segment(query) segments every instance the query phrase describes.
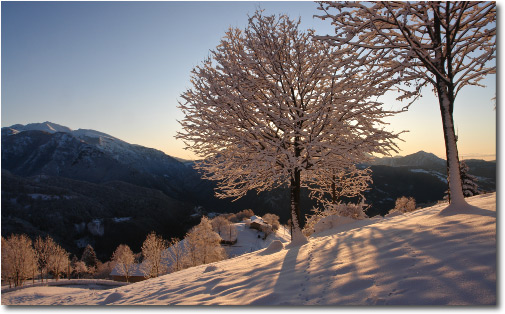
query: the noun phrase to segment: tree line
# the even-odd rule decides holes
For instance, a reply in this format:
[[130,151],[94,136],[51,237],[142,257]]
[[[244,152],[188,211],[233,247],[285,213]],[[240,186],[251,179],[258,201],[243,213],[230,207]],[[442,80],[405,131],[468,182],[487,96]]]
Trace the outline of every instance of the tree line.
[[[110,274],[114,268],[128,280],[135,269],[134,265],[138,265],[142,274],[146,278],[153,278],[168,273],[203,264],[211,263],[227,258],[222,243],[229,243],[237,240],[237,230],[234,223],[242,221],[254,215],[253,210],[247,209],[234,214],[222,214],[211,219],[203,216],[199,224],[190,229],[182,240],[177,238],[167,240],[153,232],[149,233],[143,243],[140,252],[135,254],[127,244],[120,244],[113,253],[111,260],[103,263],[98,259],[92,246],[88,244],[84,250],[80,259],[75,255],[71,258],[69,253],[64,249],[49,236],[44,238],[39,236],[33,241],[25,234],[13,234],[6,238],[1,238],[2,251],[1,260],[1,270],[2,280],[12,286],[21,286],[28,280],[46,282],[51,278],[57,281],[61,278],[110,278]],[[266,214],[263,218],[268,225],[264,226],[261,231],[267,236],[279,228],[279,216],[272,214]]]
[[[134,265],[138,265],[140,271],[145,278],[152,278],[191,267],[220,261],[228,257],[223,245],[237,240],[237,230],[234,224],[249,218],[255,214],[249,208],[236,213],[221,214],[211,219],[205,216],[202,217],[200,223],[189,230],[183,239],[175,238],[167,240],[153,232],[148,235],[142,246],[141,256],[142,260],[136,259],[134,253],[129,246],[122,244],[115,250],[112,259],[118,273],[124,276],[127,283],[136,269]],[[280,225],[278,216],[274,214],[265,214],[262,219],[268,224],[260,230],[267,236],[278,230]]]
[[8,283],[9,287],[16,286],[22,286],[26,280],[31,279],[34,284],[37,279],[41,282],[48,282],[50,278],[57,281],[61,278],[107,278],[110,268],[110,262],[103,263],[96,257],[96,253],[91,245],[87,245],[82,254],[80,259],[75,255],[70,259],[71,254],[64,249],[49,236],[43,237],[39,236],[34,241],[24,234],[13,234],[6,238],[1,237],[1,271],[2,281]]

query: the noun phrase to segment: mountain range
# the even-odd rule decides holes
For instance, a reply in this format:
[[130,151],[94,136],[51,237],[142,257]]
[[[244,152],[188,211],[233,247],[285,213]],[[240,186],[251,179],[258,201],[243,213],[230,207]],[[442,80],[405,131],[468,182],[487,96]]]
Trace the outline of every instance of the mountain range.
[[[289,217],[289,192],[285,187],[262,193],[251,192],[236,202],[227,199],[223,200],[214,197],[215,183],[203,179],[189,161],[181,161],[158,150],[128,143],[112,136],[95,130],[80,129],[76,130],[50,122],[23,125],[18,124],[2,128],[2,235],[25,232],[32,236],[50,234],[72,252],[89,243],[94,246],[101,259],[107,259],[118,244],[127,243],[137,252],[146,234],[153,230],[165,237],[182,237],[190,227],[199,221],[199,215],[211,212],[236,212],[249,207],[259,216],[269,212],[279,215],[284,224]],[[413,196],[418,203],[431,204],[442,198],[447,187],[445,161],[432,154],[421,151],[404,157],[376,158],[371,164],[373,184],[365,196],[370,207],[367,212],[368,216],[383,215],[393,208],[396,197]],[[496,190],[496,163],[479,160],[467,160],[471,174],[478,176],[480,189],[490,191]],[[316,204],[308,198],[308,191],[302,191],[302,209],[307,214]]]

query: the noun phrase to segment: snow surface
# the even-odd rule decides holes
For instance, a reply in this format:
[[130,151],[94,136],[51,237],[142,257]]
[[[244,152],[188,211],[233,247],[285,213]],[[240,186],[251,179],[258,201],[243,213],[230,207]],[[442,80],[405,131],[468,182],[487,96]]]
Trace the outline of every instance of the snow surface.
[[[271,234],[265,239],[263,239],[264,233],[248,227],[248,223],[243,222],[241,223],[233,223],[237,230],[237,242],[233,245],[223,245],[228,257],[234,257],[267,248],[274,242],[279,242],[283,245],[290,242],[290,231],[282,226],[276,232]],[[135,264],[131,266],[130,276],[144,276],[143,270],[148,266],[141,264],[142,265]],[[168,252],[172,250],[170,246],[162,255],[162,262],[168,269],[171,265],[171,261],[168,257]],[[119,266],[117,266],[111,271],[110,275],[122,275],[119,270]],[[184,246],[186,242],[186,238],[180,241]],[[245,220],[250,222],[250,219]],[[258,219],[256,216],[256,222]],[[262,218],[259,218],[262,222]]]
[[264,233],[248,227],[246,223],[235,223],[237,230],[237,243],[231,246],[224,246],[228,256],[233,257],[263,249],[269,247],[271,243],[275,241],[279,241],[286,244],[290,242],[290,231],[282,226],[276,232],[271,234],[264,240],[263,239]]
[[208,265],[203,265],[110,290],[92,291],[86,289],[55,287],[36,287],[23,289],[2,294],[2,304],[128,305],[334,305],[497,305],[496,286],[496,193],[468,198],[469,203],[475,207],[467,207],[462,214],[446,216],[438,214],[446,205],[442,204],[405,214],[383,219],[367,219],[335,227],[309,239],[308,244],[283,248],[276,242],[269,248]]

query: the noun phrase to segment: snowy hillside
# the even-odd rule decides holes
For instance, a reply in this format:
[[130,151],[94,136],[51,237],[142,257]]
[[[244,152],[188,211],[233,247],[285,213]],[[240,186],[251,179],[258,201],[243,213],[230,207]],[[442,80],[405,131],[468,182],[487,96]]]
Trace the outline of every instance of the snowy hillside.
[[184,305],[382,305],[487,305],[496,304],[496,193],[473,197],[467,200],[475,207],[465,209],[461,214],[449,216],[438,215],[446,205],[442,204],[389,218],[375,218],[337,227],[315,235],[304,246],[284,248],[275,241],[269,248],[213,264],[199,266],[156,278],[110,290],[95,291],[83,289],[58,287],[44,288],[34,287],[2,294],[2,304],[133,305]]
[[282,226],[281,225],[277,232],[270,235],[265,239],[263,239],[263,233],[258,231],[254,229],[250,229],[245,223],[237,223],[233,225],[235,225],[237,229],[237,243],[231,246],[225,246],[225,249],[228,255],[228,256],[232,257],[255,251],[260,250],[266,248],[273,242],[277,240],[287,244],[290,240],[290,231]]
[[138,169],[148,172],[163,170],[164,167],[173,168],[180,165],[175,159],[158,150],[128,143],[105,133],[93,130],[85,129],[72,130],[70,128],[49,122],[42,123],[33,123],[25,125],[18,124],[5,128],[4,135],[15,134],[21,132],[31,130],[36,130],[51,133],[62,132],[70,134],[77,139],[97,148],[102,152],[106,153],[114,159],[123,164],[133,165]]

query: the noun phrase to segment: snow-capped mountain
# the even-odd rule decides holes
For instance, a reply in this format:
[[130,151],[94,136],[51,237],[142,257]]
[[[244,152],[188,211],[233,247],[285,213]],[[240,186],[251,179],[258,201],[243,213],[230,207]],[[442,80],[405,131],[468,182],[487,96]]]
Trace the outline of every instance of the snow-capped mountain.
[[60,132],[66,132],[68,133],[72,131],[70,128],[50,122],[46,121],[47,122],[39,123],[31,123],[26,125],[18,124],[13,125],[9,127],[9,129],[16,130],[19,132],[23,131],[34,130],[43,131],[51,133]]
[[128,143],[105,133],[93,130],[81,129],[75,130],[50,122],[23,125],[18,124],[2,129],[2,168],[7,169],[17,175],[28,176],[42,174],[65,177],[99,183],[108,181],[117,180],[161,190],[172,196],[180,196],[199,182],[199,177],[194,170],[173,158],[158,150]]

